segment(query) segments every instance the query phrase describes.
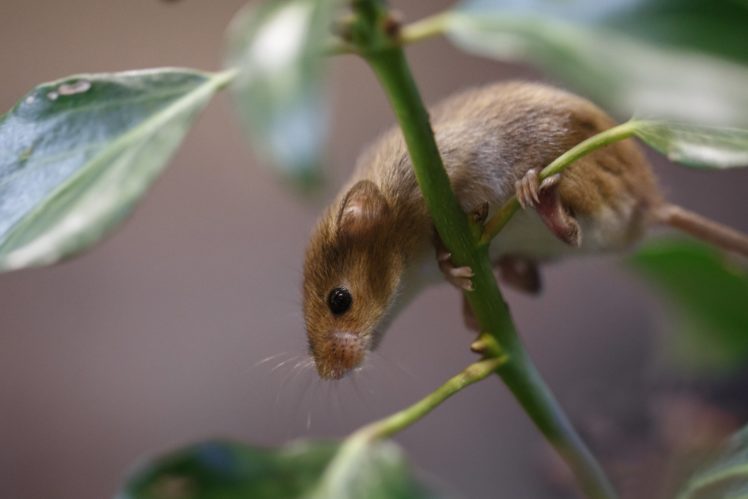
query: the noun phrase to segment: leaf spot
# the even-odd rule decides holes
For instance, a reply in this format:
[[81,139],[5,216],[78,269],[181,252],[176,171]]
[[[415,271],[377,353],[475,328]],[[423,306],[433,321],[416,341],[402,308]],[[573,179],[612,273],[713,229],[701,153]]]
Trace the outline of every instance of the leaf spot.
[[62,84],[58,87],[57,92],[60,96],[68,96],[87,92],[92,86],[91,82],[87,80],[80,80],[74,83],[66,83]]

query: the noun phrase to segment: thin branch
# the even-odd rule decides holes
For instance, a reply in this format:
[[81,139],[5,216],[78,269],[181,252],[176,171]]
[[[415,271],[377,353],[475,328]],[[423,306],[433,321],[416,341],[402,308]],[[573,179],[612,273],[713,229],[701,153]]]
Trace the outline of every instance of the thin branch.
[[472,364],[457,375],[451,378],[435,391],[409,407],[379,421],[370,424],[357,431],[356,435],[362,434],[371,439],[385,438],[390,437],[417,422],[453,395],[476,382],[481,380],[492,374],[507,359],[503,357],[486,359]]
[[451,12],[445,11],[414,22],[403,27],[400,33],[399,42],[404,45],[418,42],[444,34]]
[[[420,42],[441,35],[445,32],[451,12],[445,11],[440,13],[424,18],[409,24],[402,27],[396,40],[399,45],[406,45]],[[353,54],[359,53],[357,46],[345,40],[339,36],[332,36],[326,45],[323,51],[324,55],[329,56]]]

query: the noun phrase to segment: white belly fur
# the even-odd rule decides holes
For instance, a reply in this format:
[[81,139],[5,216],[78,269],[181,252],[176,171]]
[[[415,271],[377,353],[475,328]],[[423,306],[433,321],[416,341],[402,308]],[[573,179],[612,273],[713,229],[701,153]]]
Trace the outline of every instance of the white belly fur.
[[[543,222],[535,210],[531,209],[518,211],[492,242],[490,254],[492,261],[497,261],[500,257],[509,255],[526,257],[537,262],[541,263],[569,256],[620,250],[624,248],[631,242],[623,235],[627,233],[626,221],[629,217],[621,216],[621,210],[626,211],[633,209],[633,203],[623,202],[618,208],[618,212],[607,206],[592,219],[578,218],[582,235],[582,247],[576,248],[568,245],[556,237]],[[388,315],[393,318],[419,294],[426,286],[446,282],[438,267],[434,250],[430,245],[411,264],[401,279],[397,297]]]

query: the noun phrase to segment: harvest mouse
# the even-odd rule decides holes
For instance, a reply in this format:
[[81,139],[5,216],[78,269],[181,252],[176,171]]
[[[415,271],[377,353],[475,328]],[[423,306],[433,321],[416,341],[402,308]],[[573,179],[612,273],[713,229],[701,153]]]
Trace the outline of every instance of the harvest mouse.
[[[491,244],[491,255],[504,282],[534,293],[541,287],[536,264],[567,255],[622,250],[641,238],[648,227],[665,222],[723,246],[748,252],[748,238],[663,201],[651,169],[636,143],[631,139],[611,144],[576,161],[560,175],[538,182],[538,171],[574,145],[616,124],[607,114],[587,100],[561,90],[537,83],[509,82],[469,90],[447,98],[431,110],[434,134],[455,194],[465,212],[490,215],[515,193],[525,210],[517,214]],[[338,379],[362,363],[368,350],[375,347],[390,319],[422,288],[444,277],[461,288],[470,289],[470,269],[452,267],[444,250],[434,259],[435,231],[420,190],[399,128],[392,128],[369,147],[359,159],[352,177],[322,216],[312,233],[305,257],[303,289],[304,318],[311,352],[320,377]]]

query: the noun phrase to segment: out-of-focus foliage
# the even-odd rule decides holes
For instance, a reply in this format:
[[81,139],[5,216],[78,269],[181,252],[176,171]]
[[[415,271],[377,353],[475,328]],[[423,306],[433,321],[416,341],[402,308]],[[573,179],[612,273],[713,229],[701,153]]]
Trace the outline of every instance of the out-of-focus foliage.
[[748,166],[748,130],[744,129],[715,128],[689,124],[658,121],[642,121],[636,123],[635,134],[646,143],[667,156],[670,160],[690,166],[710,168],[724,168]]
[[271,164],[281,169],[285,176],[301,187],[308,187],[318,179],[321,160],[328,129],[327,104],[323,90],[323,62],[325,45],[330,35],[331,14],[336,2],[331,0],[272,0],[258,5],[250,4],[237,14],[228,30],[227,66],[239,70],[232,87],[237,110],[247,128],[247,135],[257,152],[267,157]]
[[411,475],[401,451],[392,442],[379,442],[369,443],[359,439],[350,439],[344,443],[320,442],[301,442],[278,449],[262,449],[236,443],[222,442],[203,443],[178,451],[145,464],[133,476],[119,495],[119,499],[310,499],[421,499],[437,497]]
[[730,261],[714,248],[695,242],[682,240],[653,240],[643,247],[630,259],[633,266],[660,289],[670,306],[676,327],[668,343],[676,361],[685,369],[705,369],[712,373],[727,372],[745,365],[748,360],[748,270]]
[[188,70],[160,69],[110,74],[79,75],[37,86],[0,120],[0,270],[10,270],[53,263],[87,248],[113,229],[131,210],[166,164],[197,115],[224,81],[224,76]]
[[633,115],[714,125],[742,127],[748,125],[748,66],[748,45],[745,40],[748,23],[748,4],[734,0],[699,1],[653,0],[569,0],[465,0],[446,19],[448,35],[457,45],[470,52],[496,58],[531,62],[590,97],[607,109],[626,117]]
[[[242,9],[228,32],[227,72],[217,74],[171,69],[77,76],[38,86],[0,121],[0,271],[53,263],[85,249],[106,235],[130,212],[172,155],[197,115],[218,89],[232,81],[234,101],[255,148],[298,185],[309,186],[317,179],[328,128],[322,63],[336,0],[271,0]],[[617,113],[675,121],[640,121],[635,134],[672,159],[692,165],[722,167],[748,164],[748,134],[743,130],[710,128],[704,125],[748,127],[748,3],[740,0],[609,0],[466,0],[443,17],[448,36],[464,50],[493,57],[532,62]],[[220,442],[197,445],[144,464],[120,493],[121,499],[357,498],[370,499],[427,498],[436,495],[413,477],[399,449],[390,442],[372,442],[355,436],[341,443],[301,443],[274,450]],[[676,336],[679,357],[701,367],[732,369],[748,359],[748,273],[708,248],[692,243],[661,241],[644,247],[631,262],[666,293],[679,317],[680,334]],[[689,482],[683,497],[746,497],[746,434],[740,434],[724,459]],[[700,495],[716,487],[722,496]]]
[[682,492],[678,495],[678,499],[745,499],[748,495],[748,426],[732,437],[718,457],[706,467],[695,474],[684,486]]

